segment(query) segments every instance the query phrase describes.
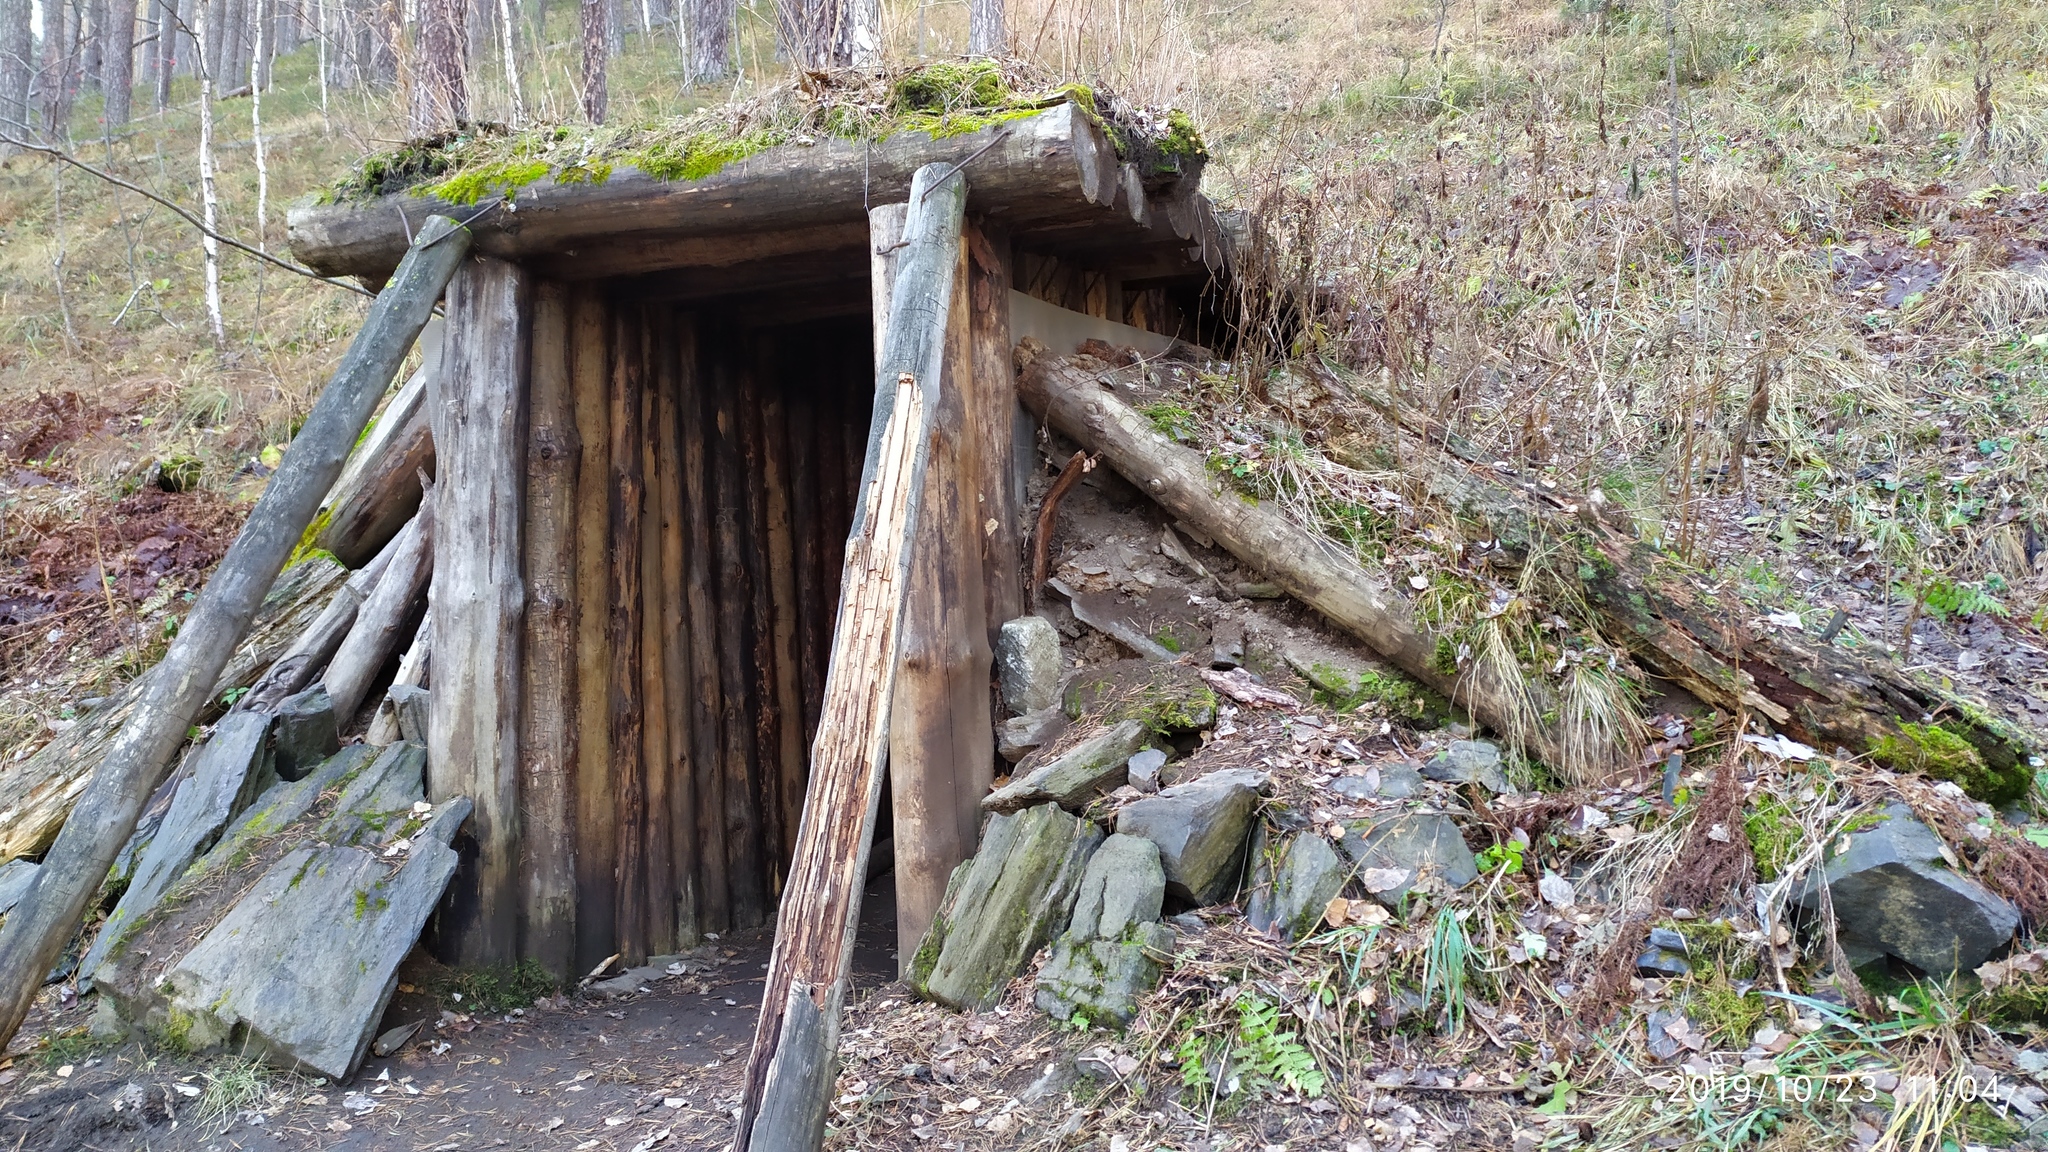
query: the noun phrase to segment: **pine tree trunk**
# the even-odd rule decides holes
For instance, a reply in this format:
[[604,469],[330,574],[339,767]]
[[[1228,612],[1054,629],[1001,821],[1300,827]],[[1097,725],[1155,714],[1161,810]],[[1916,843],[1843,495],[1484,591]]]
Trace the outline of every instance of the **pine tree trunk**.
[[30,0],[0,0],[0,123],[12,135],[24,134],[29,126],[29,96],[34,65]]
[[106,131],[110,133],[124,126],[130,117],[135,53],[132,46],[136,38],[137,16],[137,0],[111,0],[107,8],[108,22],[104,37],[108,46],[104,54],[101,81],[105,95],[104,124]]
[[469,118],[466,72],[468,51],[463,0],[421,0],[419,7],[419,44],[414,69],[410,109],[411,129],[415,135],[423,136],[449,130]]
[[690,57],[688,77],[691,82],[698,83],[718,80],[730,75],[732,67],[732,26],[736,10],[733,0],[687,0]]
[[583,47],[583,78],[582,110],[589,123],[601,124],[605,118],[608,101],[606,69],[608,55],[607,6],[604,0],[581,0],[580,13]]
[[67,5],[53,4],[46,8],[40,75],[36,86],[41,96],[41,124],[45,137],[62,140],[69,117],[70,77],[75,31],[72,10]]

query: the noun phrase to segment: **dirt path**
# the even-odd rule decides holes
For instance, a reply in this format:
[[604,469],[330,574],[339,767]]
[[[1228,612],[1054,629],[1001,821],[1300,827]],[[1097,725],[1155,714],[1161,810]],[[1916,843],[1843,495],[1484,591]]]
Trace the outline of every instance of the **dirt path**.
[[[213,1061],[175,1058],[135,1043],[82,1058],[70,1066],[23,1062],[0,1100],[0,1150],[72,1152],[413,1152],[508,1148],[616,1152],[720,1148],[729,1142],[740,1070],[752,1034],[772,935],[759,931],[718,941],[720,964],[705,976],[657,981],[644,993],[613,1000],[579,996],[505,1016],[428,1026],[408,1049],[390,1058],[371,1058],[345,1086],[270,1073],[261,1080],[270,1095],[226,1123],[197,1123]],[[855,961],[855,985],[870,989],[895,978],[893,878],[885,875],[870,883]],[[397,997],[383,1024],[390,1027],[439,1011],[424,995]],[[49,1019],[61,1031],[86,1021],[90,1001]]]

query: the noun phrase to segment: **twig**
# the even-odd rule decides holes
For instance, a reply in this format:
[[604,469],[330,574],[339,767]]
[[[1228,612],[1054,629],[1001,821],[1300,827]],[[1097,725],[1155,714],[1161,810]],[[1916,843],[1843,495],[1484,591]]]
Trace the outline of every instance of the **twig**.
[[170,210],[203,234],[249,255],[299,275],[362,295],[374,298],[376,294],[358,285],[342,280],[323,276],[309,269],[282,259],[206,227],[202,221],[183,206],[127,180],[80,160],[57,147],[27,142],[0,131],[0,142],[26,151],[44,154],[114,185],[134,192]]
[[1038,602],[1048,575],[1051,538],[1056,521],[1058,504],[1084,473],[1092,468],[1093,462],[1084,451],[1077,450],[1063,468],[1060,474],[1042,501],[1034,535],[1030,593],[1035,606]]

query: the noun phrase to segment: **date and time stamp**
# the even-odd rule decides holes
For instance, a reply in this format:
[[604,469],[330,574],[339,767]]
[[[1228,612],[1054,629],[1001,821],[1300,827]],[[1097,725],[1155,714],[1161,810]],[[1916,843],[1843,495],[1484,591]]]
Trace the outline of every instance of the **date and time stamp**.
[[2011,1087],[1996,1076],[1980,1077],[1973,1074],[1942,1076],[1899,1074],[1879,1070],[1805,1074],[1772,1072],[1694,1071],[1689,1069],[1646,1076],[1643,1083],[1676,1102],[1698,1104],[1710,1102],[1771,1101],[1796,1104],[1837,1102],[1850,1104],[1887,1102],[1893,1104],[1951,1099],[1964,1103],[2002,1101]]

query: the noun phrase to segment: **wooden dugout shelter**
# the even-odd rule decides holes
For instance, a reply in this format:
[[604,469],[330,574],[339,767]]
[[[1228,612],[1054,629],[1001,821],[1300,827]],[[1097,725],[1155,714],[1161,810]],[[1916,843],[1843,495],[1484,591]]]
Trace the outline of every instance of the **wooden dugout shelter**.
[[1056,345],[1099,334],[1141,344],[1201,339],[1225,243],[1193,165],[1124,162],[1090,113],[1070,103],[944,140],[904,132],[881,142],[782,145],[694,181],[664,182],[624,168],[602,183],[537,184],[482,212],[413,196],[294,210],[290,223],[293,254],[317,271],[381,280],[407,251],[410,224],[437,212],[468,219],[475,249],[447,288],[440,368],[429,392],[436,459],[428,793],[475,799],[466,859],[438,925],[437,951],[466,965],[534,958],[556,974],[580,974],[617,952],[630,963],[722,931],[771,922],[797,835],[832,646],[843,556],[873,416],[878,348],[913,172],[935,162],[958,168],[967,188],[888,730],[901,955],[908,958],[935,911],[951,868],[973,851],[994,759],[991,646],[1000,623],[1024,612],[1024,484],[1034,449],[1015,391],[1012,345],[1027,332]]

